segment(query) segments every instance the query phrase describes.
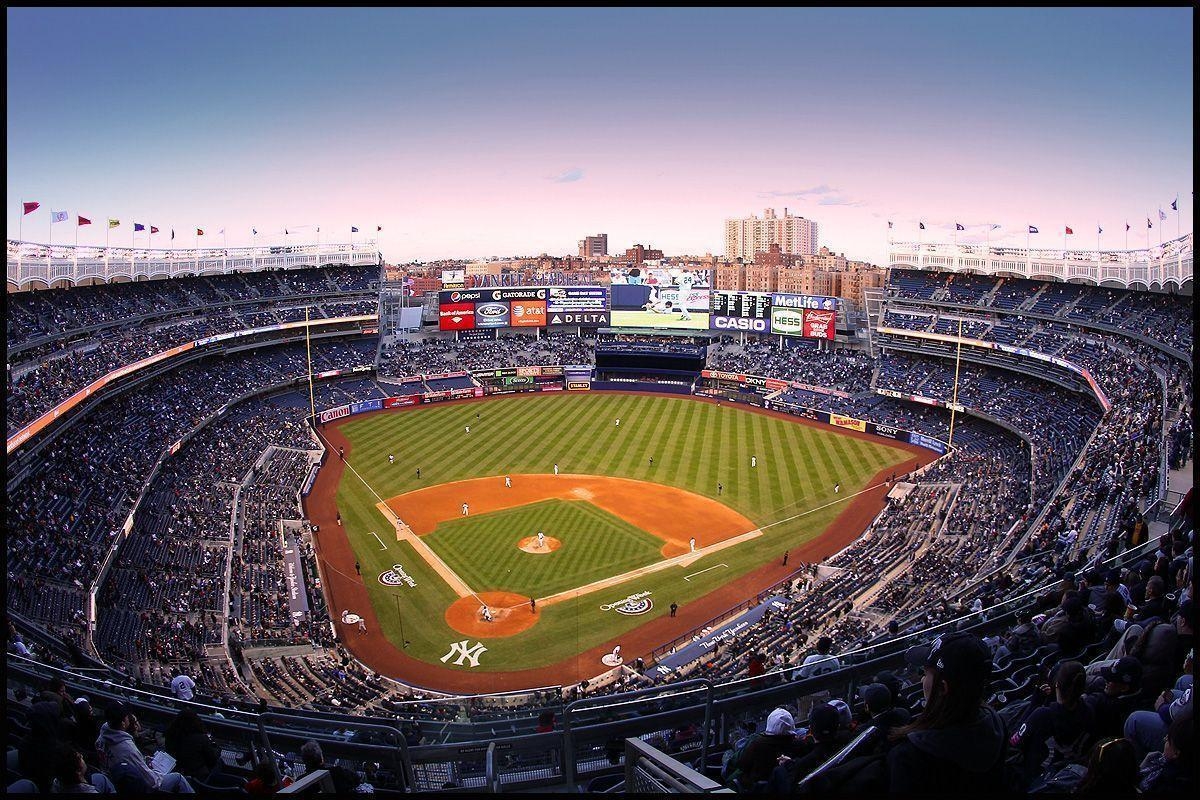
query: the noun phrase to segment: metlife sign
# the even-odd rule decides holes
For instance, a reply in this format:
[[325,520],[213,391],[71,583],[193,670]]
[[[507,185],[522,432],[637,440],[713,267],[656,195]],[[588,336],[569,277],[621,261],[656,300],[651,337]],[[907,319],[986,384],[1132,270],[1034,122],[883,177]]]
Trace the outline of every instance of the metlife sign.
[[838,299],[834,297],[822,296],[813,296],[797,294],[772,293],[771,298],[772,309],[779,308],[806,309],[836,311]]

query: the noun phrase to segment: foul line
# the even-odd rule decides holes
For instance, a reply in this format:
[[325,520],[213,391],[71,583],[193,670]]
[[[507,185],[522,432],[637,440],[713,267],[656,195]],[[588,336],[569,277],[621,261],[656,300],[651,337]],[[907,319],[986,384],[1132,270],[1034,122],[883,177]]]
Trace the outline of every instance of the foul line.
[[727,568],[728,564],[721,563],[684,577],[684,581],[690,581],[691,578],[699,575],[711,570],[719,568]]
[[388,549],[386,544],[382,541],[376,532],[372,531],[371,530],[370,535],[374,536],[381,545],[381,550],[385,551]]
[[415,534],[409,526],[402,522],[391,508],[384,502],[379,502],[376,508],[392,523],[396,530],[397,540],[409,542],[416,551],[439,575],[460,598],[472,596],[479,598],[477,593],[443,561],[441,557],[426,544],[421,537]]

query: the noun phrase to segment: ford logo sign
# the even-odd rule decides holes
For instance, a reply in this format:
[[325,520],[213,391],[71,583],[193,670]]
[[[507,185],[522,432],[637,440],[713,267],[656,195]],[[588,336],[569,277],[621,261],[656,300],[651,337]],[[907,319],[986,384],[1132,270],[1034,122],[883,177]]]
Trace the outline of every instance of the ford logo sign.
[[495,318],[503,316],[508,313],[508,306],[502,303],[488,303],[480,305],[476,309],[476,313],[481,316]]

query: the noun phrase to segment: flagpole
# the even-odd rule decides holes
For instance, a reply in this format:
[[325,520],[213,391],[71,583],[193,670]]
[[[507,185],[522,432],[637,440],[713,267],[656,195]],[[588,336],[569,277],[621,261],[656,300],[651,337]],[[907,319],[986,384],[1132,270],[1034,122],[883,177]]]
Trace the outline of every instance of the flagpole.
[[1126,220],[1125,227],[1125,251],[1128,252],[1129,250],[1128,236],[1130,228],[1130,226]]

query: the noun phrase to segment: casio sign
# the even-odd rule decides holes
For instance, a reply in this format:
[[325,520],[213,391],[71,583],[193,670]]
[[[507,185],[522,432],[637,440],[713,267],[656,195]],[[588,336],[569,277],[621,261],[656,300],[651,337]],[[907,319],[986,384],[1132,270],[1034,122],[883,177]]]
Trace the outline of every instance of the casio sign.
[[713,318],[714,328],[721,329],[760,332],[766,332],[768,327],[768,321],[764,319],[719,316]]
[[502,303],[487,303],[477,306],[476,310],[476,314],[487,318],[496,318],[504,316],[508,313],[508,306]]

